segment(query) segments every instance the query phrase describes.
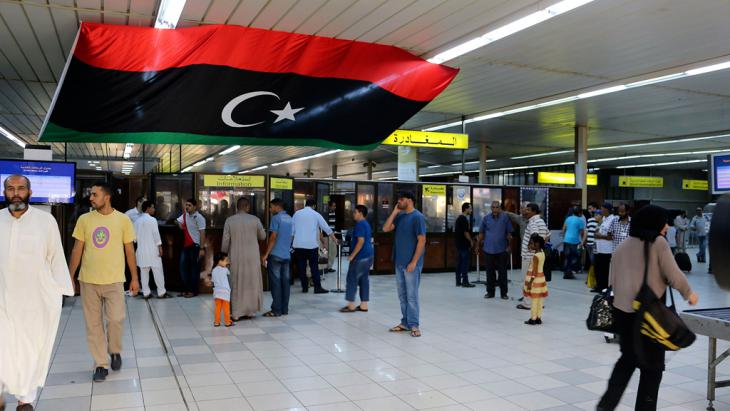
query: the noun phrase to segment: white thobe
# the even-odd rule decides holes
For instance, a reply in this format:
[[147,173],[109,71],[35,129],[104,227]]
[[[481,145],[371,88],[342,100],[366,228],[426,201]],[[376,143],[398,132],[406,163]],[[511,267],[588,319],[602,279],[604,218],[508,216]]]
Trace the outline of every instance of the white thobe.
[[126,211],[125,214],[129,217],[133,224],[134,223],[139,219],[139,218],[148,213],[142,212],[140,212],[137,208],[133,208],[131,209]]
[[65,257],[58,226],[52,215],[36,208],[31,207],[19,218],[14,218],[7,209],[0,210],[0,339],[0,382],[10,394],[23,397],[44,385],[59,323],[62,306],[62,295],[74,296],[74,292]]
[[142,213],[134,223],[134,227],[137,237],[137,246],[136,255],[137,265],[140,267],[142,292],[144,296],[150,295],[151,291],[149,287],[149,271],[152,270],[157,288],[158,296],[166,293],[162,260],[159,251],[159,246],[162,245],[158,224],[156,219],[146,213]]

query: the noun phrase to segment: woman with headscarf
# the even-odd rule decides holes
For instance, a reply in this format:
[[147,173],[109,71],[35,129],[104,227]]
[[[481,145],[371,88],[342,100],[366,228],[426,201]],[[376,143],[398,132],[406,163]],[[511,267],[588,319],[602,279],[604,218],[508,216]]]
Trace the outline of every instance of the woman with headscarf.
[[[667,210],[658,206],[650,205],[639,210],[632,220],[628,239],[621,243],[614,252],[610,268],[609,283],[614,289],[614,321],[620,340],[621,356],[616,364],[608,384],[608,388],[597,406],[597,411],[615,410],[636,368],[640,369],[640,379],[635,406],[635,410],[656,410],[659,387],[665,365],[665,352],[662,346],[646,340],[637,345],[634,340],[643,337],[635,331],[636,316],[631,304],[638,294],[643,283],[645,262],[645,244],[648,244],[648,267],[647,284],[660,299],[664,299],[668,286],[674,288],[692,305],[697,304],[698,296],[692,290],[684,274],[677,265],[665,236],[668,229],[667,220]],[[636,351],[635,346],[642,347],[640,352]]]

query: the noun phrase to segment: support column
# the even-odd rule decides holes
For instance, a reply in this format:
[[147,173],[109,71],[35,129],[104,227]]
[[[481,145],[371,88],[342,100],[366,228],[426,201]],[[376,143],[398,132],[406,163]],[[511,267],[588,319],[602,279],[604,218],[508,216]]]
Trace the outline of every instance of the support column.
[[581,206],[583,209],[587,208],[587,185],[588,163],[588,138],[589,134],[588,127],[584,125],[575,125],[575,166],[574,170],[576,187],[581,189]]
[[486,172],[487,150],[487,144],[482,142],[479,147],[480,147],[479,158],[479,169],[478,184],[486,184]]
[[332,164],[332,179],[337,179],[337,172],[338,174],[337,168],[337,164]]
[[[461,155],[462,153],[461,160],[461,175],[466,175],[465,168],[465,164],[466,150],[462,150]],[[466,134],[466,129],[465,116],[462,115],[462,134]]]

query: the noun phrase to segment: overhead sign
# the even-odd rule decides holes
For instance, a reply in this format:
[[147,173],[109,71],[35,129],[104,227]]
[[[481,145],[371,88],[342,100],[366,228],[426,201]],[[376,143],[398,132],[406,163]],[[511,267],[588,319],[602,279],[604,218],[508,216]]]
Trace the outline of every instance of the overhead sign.
[[228,175],[206,174],[203,179],[203,183],[205,187],[237,187],[260,188],[265,188],[265,176],[247,175]]
[[427,185],[423,185],[423,195],[424,197],[429,196],[445,196],[446,194],[446,186],[444,185],[431,185],[425,184]]
[[[538,172],[538,184],[552,184],[571,185],[575,185],[575,174],[573,173],[542,172]],[[587,186],[598,186],[598,174],[587,174]]]
[[409,130],[396,130],[380,144],[386,145],[437,148],[454,149],[469,149],[468,134],[432,132]]
[[663,177],[637,176],[618,176],[618,187],[635,188],[661,188],[664,186],[664,182]]
[[230,25],[208,25],[171,30],[83,22],[40,133],[40,141],[159,144],[310,146],[356,150],[371,150],[441,93],[457,75],[458,69],[432,63],[395,46]]
[[289,178],[285,178],[271,177],[270,180],[270,189],[275,190],[293,190],[293,179]]
[[706,180],[694,180],[682,179],[682,188],[685,190],[690,190],[709,191],[709,182]]

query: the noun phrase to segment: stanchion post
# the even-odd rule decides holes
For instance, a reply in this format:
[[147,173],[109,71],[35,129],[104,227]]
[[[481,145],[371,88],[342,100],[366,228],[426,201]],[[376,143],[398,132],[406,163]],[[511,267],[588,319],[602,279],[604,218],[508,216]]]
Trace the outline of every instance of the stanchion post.
[[341,288],[341,279],[342,257],[342,246],[341,244],[337,244],[337,288],[335,289],[331,289],[330,292],[335,293],[343,293],[346,291],[345,290]]

